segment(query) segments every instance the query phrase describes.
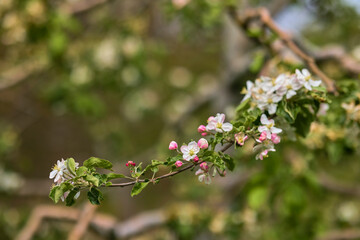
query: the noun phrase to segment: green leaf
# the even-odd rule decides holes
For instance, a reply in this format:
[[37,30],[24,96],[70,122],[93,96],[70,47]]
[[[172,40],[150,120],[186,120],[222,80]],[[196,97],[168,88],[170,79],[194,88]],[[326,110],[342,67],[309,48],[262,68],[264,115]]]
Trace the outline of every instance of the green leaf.
[[86,175],[85,180],[92,183],[97,187],[99,186],[99,179],[96,177],[92,175]]
[[84,161],[83,165],[88,168],[94,167],[98,168],[111,169],[112,167],[112,163],[110,161],[94,157],[92,157]]
[[102,193],[96,188],[92,188],[88,191],[87,195],[90,202],[94,205],[100,205],[101,201],[104,199]]
[[62,183],[61,185],[53,187],[50,192],[49,195],[50,198],[56,203],[60,200],[61,196],[63,196],[66,191],[67,191],[74,187],[69,183]]
[[53,187],[52,188],[50,191],[49,196],[55,203],[55,193],[59,187],[60,186],[55,186]]
[[131,194],[132,197],[139,194],[149,183],[150,182],[139,182],[135,183],[132,189]]
[[79,176],[85,176],[87,174],[88,168],[84,167],[86,166],[83,166],[79,167],[76,171],[76,175]]
[[71,174],[76,175],[75,164],[75,160],[73,158],[68,158],[66,161],[68,171],[69,170]]
[[309,132],[311,123],[313,122],[315,118],[313,114],[305,107],[302,107],[300,112],[298,114],[294,124],[296,131],[300,136],[305,137],[308,133]]
[[107,180],[110,180],[120,178],[125,178],[126,176],[122,174],[110,173],[108,174],[107,175]]
[[65,202],[66,204],[66,206],[71,206],[75,203],[75,199],[74,198],[77,193],[78,193],[79,189],[77,188],[75,189],[74,189],[71,191],[70,192],[66,198]]
[[231,171],[233,171],[235,167],[234,159],[229,155],[228,154],[224,154],[224,156],[222,158],[225,163],[226,167]]

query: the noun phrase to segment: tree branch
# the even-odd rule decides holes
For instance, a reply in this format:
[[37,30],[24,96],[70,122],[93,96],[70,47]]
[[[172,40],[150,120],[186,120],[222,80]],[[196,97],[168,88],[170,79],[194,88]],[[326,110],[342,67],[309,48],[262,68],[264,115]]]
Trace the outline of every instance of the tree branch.
[[[296,55],[302,59],[315,74],[323,80],[326,85],[328,92],[332,93],[337,94],[336,86],[335,85],[335,81],[327,76],[326,74],[322,72],[316,64],[314,59],[298,47],[293,40],[289,34],[283,31],[276,25],[274,21],[271,17],[267,9],[263,8],[252,9],[246,10],[243,16],[238,15],[235,8],[230,8],[229,11],[231,17],[232,17],[239,27],[246,29],[246,27],[252,19],[259,19],[262,23],[265,26],[278,36],[285,45]],[[261,40],[257,38],[258,42]]]
[[[201,162],[200,160],[200,162],[193,164],[187,166],[179,170],[157,177],[150,180],[153,182],[173,176],[190,169],[200,164]],[[145,180],[143,179],[139,179],[137,180],[124,183],[116,183],[109,186],[107,187],[124,187],[128,186],[133,185],[138,182],[145,182]],[[219,151],[224,152],[230,148],[233,144],[233,142],[231,142],[227,144],[223,146],[223,148]]]
[[87,229],[90,222],[94,215],[96,210],[99,207],[96,205],[92,205],[91,203],[87,202],[78,219],[77,223],[74,228],[70,233],[68,237],[68,240],[80,240],[86,232]]

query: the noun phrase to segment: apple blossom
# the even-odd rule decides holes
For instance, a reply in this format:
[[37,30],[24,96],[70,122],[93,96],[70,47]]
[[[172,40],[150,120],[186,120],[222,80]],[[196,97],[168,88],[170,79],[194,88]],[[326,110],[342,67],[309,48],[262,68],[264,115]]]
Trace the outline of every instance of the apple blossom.
[[312,90],[312,86],[316,87],[320,85],[321,84],[321,80],[312,80],[310,72],[306,69],[302,69],[302,71],[296,69],[296,75],[302,85],[307,89],[311,91]]
[[199,157],[197,156],[196,155],[194,159],[193,159],[195,163],[199,161]]
[[248,138],[248,136],[241,132],[234,135],[235,140],[237,143],[238,144],[241,146],[243,146],[245,142]]
[[211,177],[208,172],[205,171],[201,169],[198,169],[195,174],[195,175],[199,175],[198,178],[199,181],[202,182],[204,181],[205,184],[210,184],[211,182]]
[[204,149],[208,148],[208,141],[204,138],[202,138],[198,141],[198,145],[200,149]]
[[261,133],[258,139],[255,140],[258,142],[262,142],[266,140],[267,138],[267,133],[268,132],[265,131],[261,132]]
[[268,152],[271,151],[275,151],[275,149],[266,149],[264,150],[258,154],[256,156],[256,160],[261,159],[259,160],[263,160],[263,159],[268,157]]
[[50,173],[49,178],[52,179],[54,178],[54,182],[59,182],[59,180],[62,180],[64,173],[64,172],[66,169],[66,161],[63,159],[62,158],[60,162],[58,159],[57,164],[54,165],[53,169]]
[[221,114],[219,113],[215,116],[217,117],[210,117],[208,120],[208,124],[206,127],[207,130],[214,130],[221,133],[223,132],[227,132],[231,131],[233,127],[231,123],[224,123],[225,118],[225,114]]
[[174,141],[171,141],[169,145],[169,150],[176,150],[178,148],[178,144]]
[[194,140],[187,145],[183,145],[180,149],[183,154],[183,159],[187,161],[189,161],[197,156],[197,154],[200,150],[199,146],[198,145]]
[[263,132],[265,131],[268,139],[271,139],[271,135],[272,133],[276,133],[277,134],[282,132],[282,129],[274,127],[275,123],[273,119],[268,119],[266,115],[264,114],[262,114],[260,120],[263,125],[264,126],[259,126],[258,129],[259,132]]
[[209,167],[207,163],[206,162],[202,162],[200,165],[200,168],[205,171],[207,171]]
[[135,166],[136,164],[132,161],[128,161],[125,165],[128,167],[129,166]]

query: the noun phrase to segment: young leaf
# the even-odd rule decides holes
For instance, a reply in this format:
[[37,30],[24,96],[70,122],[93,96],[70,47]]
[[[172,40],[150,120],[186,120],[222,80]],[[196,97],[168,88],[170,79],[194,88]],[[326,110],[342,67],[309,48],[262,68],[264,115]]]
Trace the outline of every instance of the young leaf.
[[107,180],[110,180],[120,178],[125,178],[126,176],[122,174],[110,173],[108,174],[107,175]]
[[77,188],[75,189],[74,189],[71,191],[70,192],[66,198],[65,202],[66,204],[66,206],[71,206],[75,203],[75,199],[74,198],[77,193],[78,193],[79,189]]
[[85,180],[92,183],[97,187],[99,186],[99,179],[96,177],[92,175],[86,175]]
[[69,158],[66,160],[67,168],[70,172],[71,174],[76,175],[75,166],[75,160],[73,158]]
[[76,171],[76,175],[79,176],[85,176],[88,170],[89,169],[84,166],[79,167]]
[[94,157],[92,157],[84,161],[83,165],[88,168],[94,167],[98,168],[111,169],[112,167],[112,163],[110,161]]
[[139,182],[135,183],[132,189],[131,194],[132,197],[139,194],[149,183],[150,182]]
[[88,192],[87,195],[90,202],[94,205],[100,205],[100,202],[104,199],[102,194],[99,190],[95,188],[91,188]]

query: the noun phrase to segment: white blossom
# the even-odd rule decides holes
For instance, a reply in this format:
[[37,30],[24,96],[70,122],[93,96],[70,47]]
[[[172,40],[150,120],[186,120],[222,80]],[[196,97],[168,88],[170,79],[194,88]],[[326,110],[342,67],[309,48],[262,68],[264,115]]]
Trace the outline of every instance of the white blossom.
[[311,91],[312,90],[312,86],[316,87],[320,85],[321,84],[321,80],[312,80],[310,72],[306,69],[302,69],[302,71],[296,69],[296,75],[302,85],[307,89]]

